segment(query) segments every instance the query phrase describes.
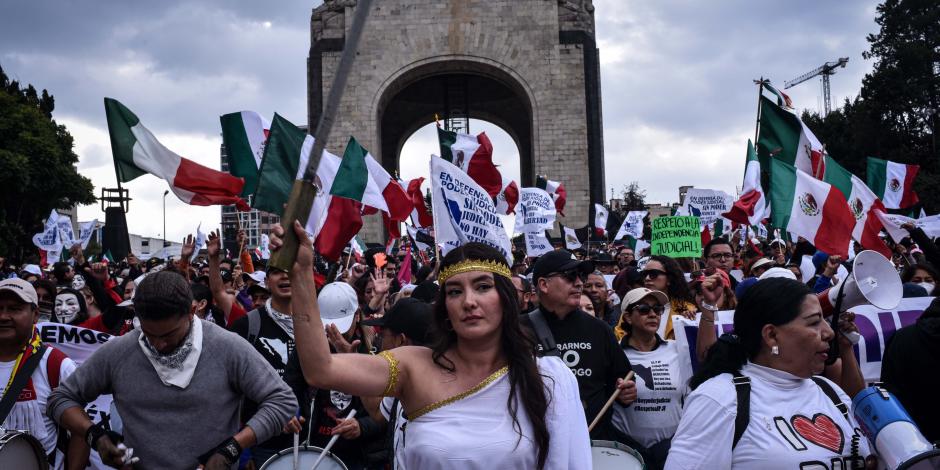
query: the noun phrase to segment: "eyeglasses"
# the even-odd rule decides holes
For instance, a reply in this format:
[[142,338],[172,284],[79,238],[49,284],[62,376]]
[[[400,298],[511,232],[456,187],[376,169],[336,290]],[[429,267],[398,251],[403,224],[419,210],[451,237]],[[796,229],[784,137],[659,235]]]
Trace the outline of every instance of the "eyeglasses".
[[647,278],[651,279],[655,279],[661,276],[666,274],[666,272],[662,270],[654,269],[647,269],[640,271],[641,278],[645,279]]
[[657,315],[663,314],[664,310],[664,306],[659,304],[651,306],[647,304],[640,304],[633,307],[632,310],[641,314],[646,315],[653,311]]
[[734,257],[734,253],[713,253],[708,256],[709,259],[713,259],[715,260],[719,259],[726,258],[730,259]]
[[567,281],[567,282],[574,283],[579,279],[583,282],[587,279],[587,275],[575,269],[562,272],[553,273],[545,277],[560,277]]

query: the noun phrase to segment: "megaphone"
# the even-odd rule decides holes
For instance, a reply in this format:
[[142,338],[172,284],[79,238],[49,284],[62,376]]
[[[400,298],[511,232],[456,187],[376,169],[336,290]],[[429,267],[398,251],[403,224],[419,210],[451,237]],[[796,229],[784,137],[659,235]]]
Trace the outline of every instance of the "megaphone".
[[863,432],[869,440],[880,458],[890,470],[934,470],[940,468],[940,451],[924,437],[897,398],[880,386],[876,385],[862,390],[852,400],[853,412]]
[[882,309],[892,309],[897,306],[903,295],[902,283],[899,275],[890,261],[878,252],[870,250],[866,250],[861,252],[854,258],[852,272],[846,279],[841,280],[839,284],[817,295],[825,316],[833,313],[841,295],[840,313],[856,306],[870,304]]

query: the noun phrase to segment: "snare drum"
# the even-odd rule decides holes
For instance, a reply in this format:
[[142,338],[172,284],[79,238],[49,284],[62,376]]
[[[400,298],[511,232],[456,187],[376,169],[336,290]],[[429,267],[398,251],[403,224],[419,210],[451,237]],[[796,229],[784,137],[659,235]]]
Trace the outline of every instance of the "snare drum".
[[29,434],[19,431],[0,431],[0,468],[7,469],[38,470],[48,470],[49,467],[46,455],[42,446],[39,441]]
[[[287,448],[270,457],[258,470],[293,470],[293,448]],[[299,446],[299,468],[306,469],[310,469],[322,453],[323,449],[315,446]],[[332,453],[328,453],[316,470],[348,470],[346,465]]]
[[630,447],[618,442],[601,440],[591,440],[591,450],[594,470],[645,470],[645,463],[641,455],[635,450]]

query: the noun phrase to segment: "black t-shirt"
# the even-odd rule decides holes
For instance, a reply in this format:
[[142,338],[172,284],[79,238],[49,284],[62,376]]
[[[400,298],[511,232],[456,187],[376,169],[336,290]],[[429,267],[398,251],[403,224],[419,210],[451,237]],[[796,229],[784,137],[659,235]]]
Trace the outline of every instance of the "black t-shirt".
[[[284,379],[289,356],[294,352],[294,341],[270,316],[265,310],[261,309],[259,333],[253,345],[262,356],[277,372],[280,377]],[[293,445],[293,438],[291,434],[279,434],[257,446],[278,451]],[[247,340],[249,332],[249,316],[254,313],[250,313],[238,319],[231,325],[230,330]],[[242,413],[243,419],[250,418],[255,412],[258,405],[246,400]]]
[[[581,400],[584,406],[587,421],[591,422],[613,392],[618,378],[623,378],[631,369],[628,359],[618,343],[612,329],[607,323],[580,310],[572,312],[562,319],[543,308],[542,311],[560,351],[562,360],[577,378]],[[591,433],[592,439],[610,439],[610,420],[613,412],[609,411]]]

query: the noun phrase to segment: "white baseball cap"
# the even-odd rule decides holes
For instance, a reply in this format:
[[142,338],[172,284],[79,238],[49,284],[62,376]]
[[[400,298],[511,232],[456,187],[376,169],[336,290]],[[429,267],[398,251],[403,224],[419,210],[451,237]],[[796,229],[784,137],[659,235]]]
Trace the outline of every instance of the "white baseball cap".
[[778,267],[772,267],[763,273],[757,278],[760,280],[771,278],[776,278],[780,277],[789,279],[796,280],[796,276],[793,272],[786,268]]
[[10,291],[17,295],[23,302],[34,305],[38,305],[38,296],[33,286],[28,282],[22,279],[16,278],[10,278],[0,282],[0,291]]
[[318,296],[318,300],[321,316],[324,326],[335,325],[340,332],[345,333],[351,326],[355,315],[359,308],[358,300],[356,292],[348,283],[342,282],[333,282],[323,287]]

